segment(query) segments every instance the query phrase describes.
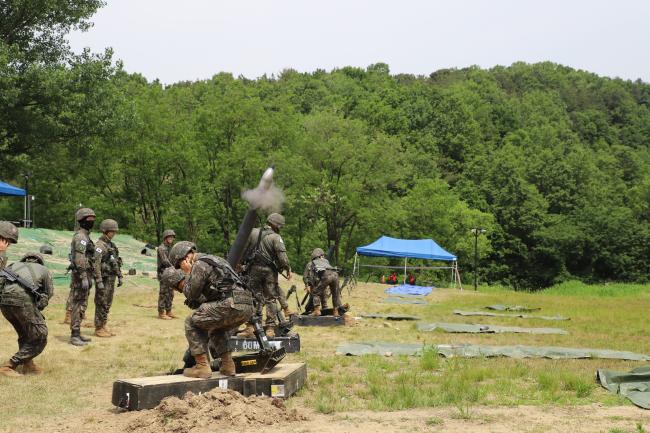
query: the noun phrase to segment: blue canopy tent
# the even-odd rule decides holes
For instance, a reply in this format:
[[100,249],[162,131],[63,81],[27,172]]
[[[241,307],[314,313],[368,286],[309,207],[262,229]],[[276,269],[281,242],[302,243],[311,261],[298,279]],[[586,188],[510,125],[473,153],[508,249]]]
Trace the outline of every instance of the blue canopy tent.
[[[416,240],[400,239],[383,236],[374,242],[368,245],[357,248],[354,263],[354,270],[357,274],[360,267],[383,268],[403,268],[394,266],[365,265],[361,265],[358,256],[379,257],[389,257],[404,258],[404,280],[406,280],[406,274],[408,269],[447,269],[451,270],[453,287],[457,284],[462,290],[456,256],[450,253],[441,247],[432,239],[420,239]],[[408,266],[408,258],[421,259],[452,262],[450,266]]]
[[28,203],[26,190],[0,181],[0,196],[12,196],[25,197],[25,217],[23,223],[24,225],[27,218],[27,209]]
[[26,196],[26,192],[25,190],[0,181],[0,196]]

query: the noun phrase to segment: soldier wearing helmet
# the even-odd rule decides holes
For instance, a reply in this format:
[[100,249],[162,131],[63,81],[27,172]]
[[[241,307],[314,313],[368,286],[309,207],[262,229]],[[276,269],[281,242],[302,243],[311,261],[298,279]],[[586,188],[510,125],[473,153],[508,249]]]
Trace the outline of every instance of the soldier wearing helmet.
[[[294,313],[289,310],[286,298],[279,292],[278,273],[286,270],[288,278],[291,279],[291,269],[285,245],[279,233],[285,222],[285,218],[277,213],[271,213],[267,219],[267,224],[262,229],[258,228],[253,229],[248,240],[245,266],[250,277],[249,284],[251,289],[258,297],[262,297],[266,306],[266,320],[265,325],[267,337],[272,338],[276,335],[274,331],[277,318],[277,308],[276,304],[279,300],[286,317]],[[237,335],[248,338],[254,337],[254,329],[252,323],[248,323],[245,329]],[[257,304],[257,314],[261,316],[262,312],[262,303]]]
[[174,242],[176,235],[173,230],[168,229],[164,231],[162,235],[163,241],[161,245],[157,248],[157,274],[159,282],[158,313],[159,319],[170,320],[177,317],[172,313],[172,308],[174,293],[172,289],[165,284],[162,278],[163,272],[168,268],[173,268],[169,258],[170,251]]
[[187,300],[186,304],[194,311],[185,319],[185,334],[188,341],[190,353],[194,359],[194,366],[187,368],[182,372],[185,376],[199,378],[208,378],[213,375],[208,361],[208,346],[215,356],[220,358],[220,373],[227,376],[235,376],[235,365],[228,344],[228,339],[232,331],[252,317],[254,311],[252,294],[246,287],[237,273],[225,259],[211,255],[197,254],[195,245],[189,242],[179,242],[171,249],[170,258],[172,263],[179,271],[168,269],[163,273],[163,281],[175,289],[183,292]]
[[311,260],[307,263],[303,277],[305,284],[305,289],[309,291],[312,295],[313,310],[312,315],[316,316],[320,316],[323,309],[327,308],[326,303],[327,297],[331,291],[333,306],[333,316],[340,316],[339,309],[341,303],[339,285],[339,275],[335,267],[331,266],[325,255],[324,251],[320,248],[315,248],[311,255]]
[[119,255],[119,250],[112,240],[119,230],[117,221],[110,219],[105,219],[100,224],[100,230],[102,234],[95,245],[95,272],[99,275],[102,282],[103,290],[97,285],[95,296],[95,335],[98,337],[111,337],[116,335],[107,328],[108,317],[112,304],[115,287],[115,280],[118,280],[117,286],[121,287],[123,283],[123,278],[121,270],[122,261]]
[[73,237],[70,254],[71,268],[71,316],[70,323],[71,333],[70,344],[77,346],[85,346],[91,339],[81,335],[81,324],[87,308],[89,293],[94,279],[97,290],[103,291],[104,287],[102,279],[97,267],[94,265],[96,248],[90,237],[90,230],[93,228],[96,216],[93,210],[89,208],[81,208],[74,214],[79,226]]
[[8,221],[0,221],[0,269],[3,269],[6,264],[7,260],[6,256],[6,252],[10,245],[17,243],[18,239],[18,228]]
[[[44,265],[43,257],[37,253],[26,253],[19,262],[10,265],[6,268],[19,276],[21,280],[13,281],[7,281],[0,285],[0,310],[2,314],[13,326],[18,336],[18,351],[4,364],[0,368],[0,375],[8,377],[18,377],[28,374],[40,374],[44,371],[33,363],[33,359],[43,351],[47,343],[48,330],[44,316],[41,312],[47,305],[53,294],[53,286],[50,272]],[[6,239],[6,233],[2,234],[2,224],[0,224],[0,236]],[[36,294],[32,293],[28,286],[36,289]],[[21,365],[22,375],[18,370]]]

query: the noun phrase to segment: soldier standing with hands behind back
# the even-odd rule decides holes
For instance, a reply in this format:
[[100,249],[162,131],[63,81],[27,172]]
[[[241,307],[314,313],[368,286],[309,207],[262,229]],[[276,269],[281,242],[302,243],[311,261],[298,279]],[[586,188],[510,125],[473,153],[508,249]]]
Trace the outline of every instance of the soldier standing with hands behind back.
[[96,282],[97,290],[104,290],[103,281],[94,264],[95,247],[89,235],[96,218],[94,211],[89,208],[81,208],[76,212],[75,217],[79,224],[79,229],[75,232],[71,245],[70,259],[72,267],[72,275],[71,288],[72,292],[71,333],[70,344],[77,346],[84,346],[92,340],[81,335],[80,330],[82,320],[86,310],[93,276]]
[[95,335],[98,337],[111,337],[115,335],[107,327],[108,316],[112,304],[115,288],[115,281],[117,277],[118,282],[117,286],[121,287],[123,282],[123,278],[121,270],[121,260],[117,246],[111,241],[119,230],[117,221],[110,219],[106,219],[101,222],[100,229],[102,233],[95,246],[95,273],[99,275],[103,285],[103,290],[97,285],[95,297]]
[[168,268],[173,268],[169,255],[176,236],[174,230],[165,230],[163,233],[163,242],[157,249],[157,274],[159,282],[158,315],[158,318],[164,320],[170,320],[177,317],[172,313],[172,307],[174,294],[174,290],[166,284],[162,278],[163,271]]

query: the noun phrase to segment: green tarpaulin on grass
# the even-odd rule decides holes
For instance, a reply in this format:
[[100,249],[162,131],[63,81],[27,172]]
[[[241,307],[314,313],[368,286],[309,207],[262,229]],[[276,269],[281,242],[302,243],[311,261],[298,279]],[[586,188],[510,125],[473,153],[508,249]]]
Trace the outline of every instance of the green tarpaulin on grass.
[[535,308],[517,305],[513,306],[498,304],[485,307],[487,309],[497,311],[502,311],[523,312],[527,312],[538,311],[542,308]]
[[375,354],[384,356],[393,355],[401,355],[420,356],[424,348],[423,344],[405,344],[385,342],[360,342],[358,343],[345,343],[337,346],[336,353],[341,355],[356,356]]
[[428,303],[422,299],[411,299],[395,297],[390,297],[383,299],[382,302],[387,303],[407,304],[420,305],[427,305]]
[[419,317],[407,315],[393,314],[387,314],[370,313],[366,314],[361,314],[361,318],[365,318],[380,319],[398,321],[414,321],[421,320]]
[[568,335],[568,332],[562,329],[556,328],[533,328],[476,324],[444,323],[422,323],[418,325],[418,331],[433,331],[437,329],[452,333],[516,333],[539,334],[549,334]]
[[438,345],[436,348],[440,354],[446,357],[507,357],[520,359],[527,358],[572,359],[586,359],[593,358],[627,360],[640,361],[650,360],[650,356],[631,352],[601,349],[555,347],[519,346],[492,346],[472,345],[468,344],[466,345]]
[[475,316],[498,317],[523,318],[526,319],[554,320],[558,321],[571,320],[565,317],[559,316],[542,316],[522,314],[508,314],[485,312],[480,311],[478,312],[458,310],[454,310],[453,313],[457,315],[466,316]]
[[650,409],[650,366],[644,366],[632,370],[626,373],[603,369],[597,370],[597,379],[604,388],[611,392],[625,396],[633,403],[638,406],[645,409]]
[[650,356],[631,352],[602,349],[591,349],[556,347],[512,346],[451,345],[426,346],[422,344],[413,344],[382,342],[359,342],[355,343],[345,343],[337,346],[336,354],[355,356],[374,354],[386,356],[401,355],[420,356],[425,349],[435,350],[441,355],[448,358],[455,357],[465,357],[469,358],[482,357],[507,357],[519,359],[528,358],[569,359],[586,359],[593,358],[644,361],[650,361]]

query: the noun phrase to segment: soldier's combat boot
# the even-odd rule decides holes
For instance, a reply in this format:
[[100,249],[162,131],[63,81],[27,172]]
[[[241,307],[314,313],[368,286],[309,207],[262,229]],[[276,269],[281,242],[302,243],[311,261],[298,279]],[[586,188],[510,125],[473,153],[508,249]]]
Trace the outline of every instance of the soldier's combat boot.
[[183,375],[187,377],[200,378],[206,379],[212,377],[212,372],[211,368],[208,363],[208,359],[207,354],[202,354],[196,355],[194,357],[196,363],[193,367],[184,369]]
[[112,331],[112,330],[108,328],[107,324],[105,324],[103,328],[107,332],[112,336],[116,336],[117,334]]
[[237,333],[236,337],[247,338],[253,338],[255,337],[254,328],[252,324],[246,324],[246,328],[238,333]]
[[178,317],[173,314],[172,310],[168,310],[166,313],[167,317],[169,317],[171,319],[175,319]]
[[95,336],[99,337],[104,338],[112,337],[113,335],[109,332],[106,330],[104,326],[96,328],[95,332]]
[[168,316],[167,315],[165,312],[159,312],[158,318],[162,320],[172,320],[172,318]]
[[338,307],[334,307],[336,308],[333,308],[333,313],[331,314],[335,317],[340,317],[340,315]]
[[285,316],[285,318],[289,319],[290,317],[291,316],[295,314],[296,313],[292,311],[288,308],[290,307],[285,307],[287,308],[283,308],[283,312]]
[[29,360],[24,363],[22,367],[23,374],[28,375],[39,375],[43,373],[43,369],[42,368],[37,366],[33,361],[34,360]]
[[319,306],[315,307],[312,313],[310,314],[313,316],[320,316],[321,314],[321,307]]
[[71,313],[73,313],[69,310],[66,310],[64,320],[60,323],[63,324],[70,324],[71,322]]
[[7,377],[20,377],[23,375],[16,371],[16,367],[19,365],[11,361],[8,361],[0,367],[0,375]]
[[93,340],[89,337],[85,337],[84,335],[80,334],[79,337],[81,340],[87,343],[92,341]]
[[221,355],[220,367],[219,371],[222,375],[229,376],[235,376],[236,374],[234,361],[233,361],[231,352],[226,352]]
[[275,334],[274,327],[272,326],[267,326],[265,330],[266,337],[269,339],[275,338]]
[[87,345],[87,342],[82,339],[80,333],[80,331],[74,331],[74,329],[71,333],[70,344],[77,346],[83,346]]

